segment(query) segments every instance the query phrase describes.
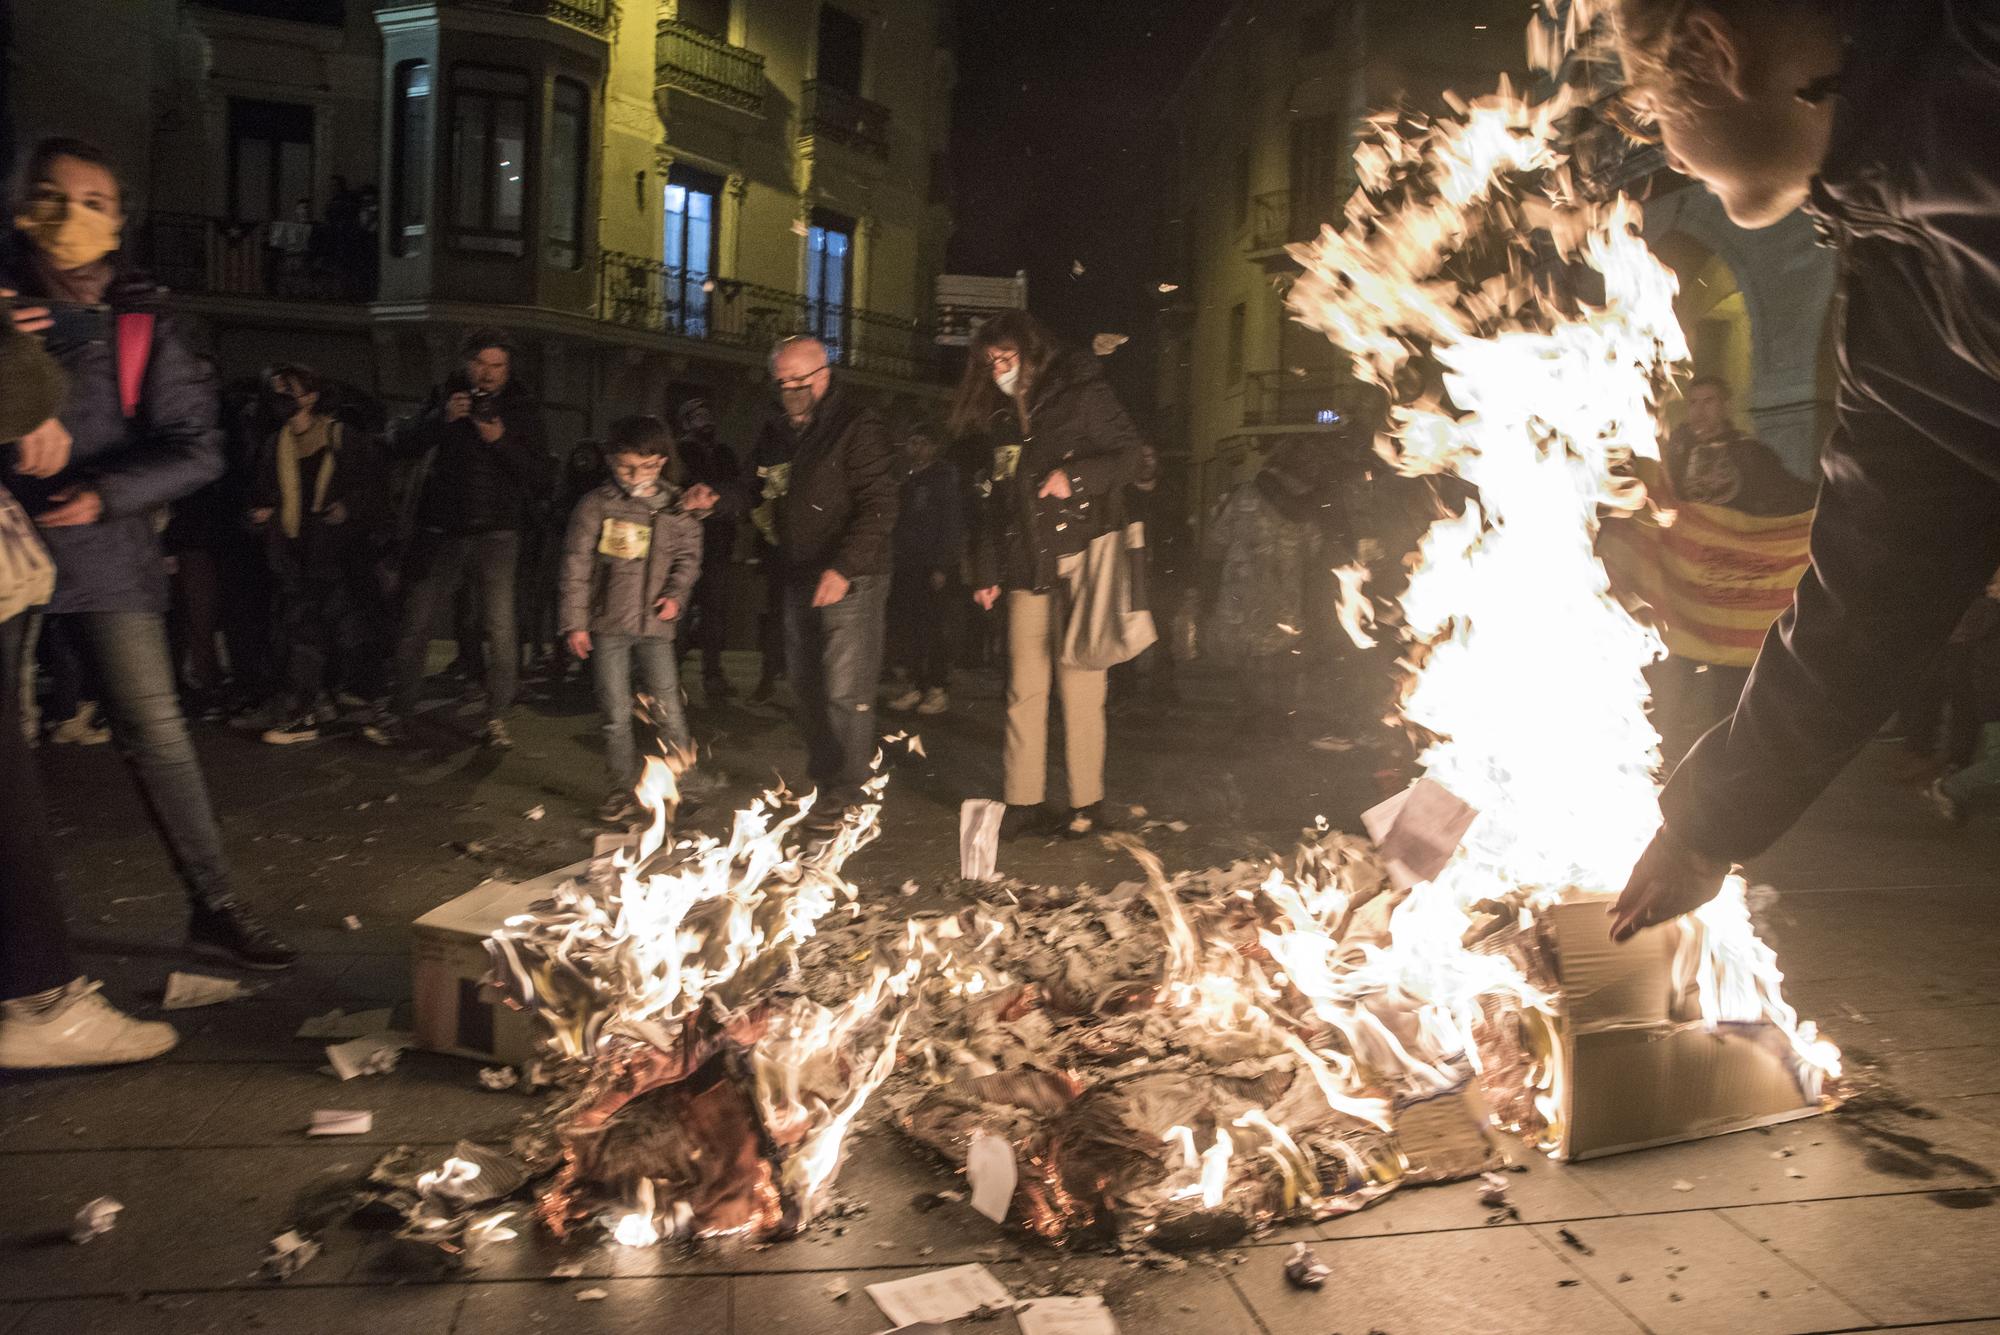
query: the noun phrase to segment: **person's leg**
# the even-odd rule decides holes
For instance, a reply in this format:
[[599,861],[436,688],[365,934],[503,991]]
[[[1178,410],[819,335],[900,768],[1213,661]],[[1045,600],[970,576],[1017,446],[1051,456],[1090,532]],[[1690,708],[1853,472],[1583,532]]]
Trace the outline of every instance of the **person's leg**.
[[1006,730],[1003,754],[1003,800],[1012,807],[1042,804],[1046,795],[1048,709],[1054,651],[1053,597],[1014,589],[1006,594],[1007,636],[1009,663]]
[[1979,753],[1973,763],[1946,776],[1938,784],[1938,788],[1965,812],[2000,804],[2000,723],[1989,723],[1984,725]]
[[220,568],[215,553],[205,549],[190,549],[179,554],[177,581],[182,598],[190,684],[199,691],[216,691],[222,686],[223,673],[217,647],[221,605]]
[[796,701],[798,724],[808,752],[808,776],[826,801],[831,800],[828,790],[836,783],[840,760],[838,743],[829,725],[823,657],[825,639],[820,609],[812,608],[813,585],[801,580],[782,585],[781,604],[786,669]]
[[395,679],[389,712],[397,717],[413,714],[420,699],[431,638],[441,612],[452,604],[463,577],[468,548],[466,539],[451,538],[420,541],[409,557],[409,580],[405,591],[395,656]]
[[858,804],[863,798],[862,786],[871,775],[879,740],[875,705],[883,662],[888,579],[882,576],[858,576],[841,602],[819,610],[822,628],[822,667],[827,725],[838,753],[831,776],[833,791],[843,806]]
[[74,718],[81,707],[85,683],[85,667],[82,656],[78,630],[73,615],[47,614],[43,620],[40,641],[40,655],[48,682],[47,704],[43,717],[58,723]]
[[1942,667],[1947,714],[1944,735],[1944,760],[1951,769],[1959,769],[1973,764],[1979,753],[1983,724],[1978,676],[1971,645],[1959,643],[1947,646]]
[[948,688],[956,643],[956,629],[960,620],[962,602],[966,596],[962,588],[949,579],[943,589],[927,590],[927,605],[920,629],[920,648],[916,670],[916,684],[927,690]]
[[696,626],[695,647],[699,651],[704,682],[717,683],[724,680],[722,656],[726,647],[731,569],[725,553],[706,555],[702,573],[696,584],[693,596]]
[[679,647],[676,637],[640,636],[635,643],[636,675],[643,683],[651,702],[649,713],[663,743],[692,757],[693,739],[687,722],[678,669]]
[[1109,675],[1104,671],[1059,667],[1057,674],[1061,695],[1065,737],[1065,757],[1070,807],[1075,808],[1090,807],[1103,799],[1106,746],[1105,707]]
[[116,743],[133,772],[150,815],[195,906],[214,908],[234,901],[234,891],[209,795],[179,704],[162,617],[144,612],[78,613],[77,620],[104,686],[104,704]]
[[[38,776],[23,732],[18,708],[17,671],[0,668],[5,680],[0,691],[0,1001],[22,998],[64,986],[79,974],[68,948],[67,928],[56,880],[57,871]],[[26,615],[19,615],[0,625],[0,647],[19,654],[26,636]]]
[[602,718],[607,773],[614,789],[628,789],[636,778],[632,724],[633,703],[631,667],[634,637],[606,634],[592,636],[592,651],[588,660],[594,691]]
[[520,547],[520,534],[509,532],[482,534],[478,540],[479,583],[486,642],[486,679],[489,718],[500,718],[512,707],[518,684],[520,653],[517,626],[516,580]]

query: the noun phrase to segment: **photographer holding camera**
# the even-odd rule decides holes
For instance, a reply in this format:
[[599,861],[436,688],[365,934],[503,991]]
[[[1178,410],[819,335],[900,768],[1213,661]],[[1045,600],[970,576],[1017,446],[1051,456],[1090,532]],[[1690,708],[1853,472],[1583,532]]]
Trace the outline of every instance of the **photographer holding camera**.
[[476,580],[487,647],[485,662],[488,719],[481,739],[489,746],[507,750],[512,744],[504,719],[516,693],[519,665],[516,588],[523,534],[547,506],[554,486],[540,405],[512,374],[513,341],[502,330],[485,329],[470,334],[459,348],[464,367],[432,392],[431,403],[399,442],[395,453],[419,458],[411,487],[417,497],[414,530],[404,560],[403,605],[395,658],[395,685],[386,716],[364,731],[377,744],[396,745],[405,741],[404,722],[418,704],[429,643],[436,623],[468,580]]

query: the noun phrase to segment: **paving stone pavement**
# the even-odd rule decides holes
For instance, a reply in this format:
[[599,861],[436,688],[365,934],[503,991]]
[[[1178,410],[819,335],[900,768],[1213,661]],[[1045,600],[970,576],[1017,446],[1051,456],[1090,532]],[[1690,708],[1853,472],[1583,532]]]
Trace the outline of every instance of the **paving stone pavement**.
[[[412,1052],[392,1074],[341,1084],[320,1072],[320,1047],[291,1037],[300,1020],[331,1008],[406,1007],[408,921],[490,875],[532,875],[585,855],[600,787],[588,701],[573,696],[526,707],[505,757],[466,747],[473,719],[441,714],[420,752],[387,754],[346,739],[278,749],[218,728],[199,739],[244,888],[307,953],[294,972],[252,979],[253,998],[173,1015],[183,1044],[147,1068],[16,1077],[0,1084],[0,1335],[423,1332],[545,1331],[872,1335],[887,1326],[862,1286],[927,1266],[980,1260],[1017,1293],[1102,1292],[1126,1332],[1267,1335],[1460,1332],[2000,1331],[2000,959],[2000,820],[1946,830],[1873,751],[1753,873],[1781,892],[1764,920],[1801,1013],[1820,1020],[1878,1092],[1842,1114],[1583,1164],[1557,1165],[1528,1154],[1512,1188],[1521,1221],[1490,1227],[1469,1183],[1405,1191],[1356,1216],[1300,1227],[1176,1270],[1053,1251],[952,1204],[920,1215],[910,1198],[949,1183],[939,1167],[879,1127],[856,1135],[841,1184],[868,1212],[784,1246],[633,1250],[522,1237],[481,1248],[455,1273],[413,1263],[380,1235],[331,1227],[322,1256],[282,1286],[253,1277],[266,1243],[393,1144],[436,1146],[508,1127],[528,1106],[523,1095],[483,1091],[472,1062]],[[1317,813],[1348,829],[1376,796],[1377,755],[1242,738],[1217,698],[1227,682],[1197,678],[1171,718],[1123,717],[1112,729],[1116,793],[1191,828],[1153,836],[1169,866],[1201,866],[1287,843]],[[224,972],[183,958],[179,895],[111,748],[45,752],[84,963],[119,1002],[151,1015],[170,969]],[[958,800],[998,788],[998,685],[975,675],[957,693],[955,714],[923,723],[929,758],[896,774],[881,842],[850,867],[865,895],[925,905],[950,892]],[[699,706],[694,719],[739,793],[800,760],[778,710]],[[1006,850],[1004,869],[1027,878],[1108,885],[1129,874],[1120,856],[1083,842]],[[108,1193],[126,1205],[115,1231],[79,1248],[59,1236],[79,1204]],[[373,1110],[371,1134],[309,1142],[304,1121],[321,1106]],[[1287,1286],[1281,1260],[1295,1239],[1309,1239],[1334,1276],[1318,1293]],[[1013,1335],[1011,1316],[966,1330]]]

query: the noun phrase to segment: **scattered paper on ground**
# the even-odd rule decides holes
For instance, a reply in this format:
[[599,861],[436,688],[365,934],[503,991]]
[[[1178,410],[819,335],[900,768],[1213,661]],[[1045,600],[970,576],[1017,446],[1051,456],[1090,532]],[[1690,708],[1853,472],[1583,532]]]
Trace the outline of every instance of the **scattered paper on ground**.
[[312,1112],[306,1134],[317,1136],[329,1136],[366,1134],[372,1131],[372,1112],[361,1110],[334,1110],[320,1109]]
[[900,1326],[918,1322],[949,1322],[969,1315],[981,1309],[1004,1310],[1013,1307],[1011,1295],[982,1264],[966,1264],[866,1286],[866,1291],[888,1319]]
[[91,1200],[77,1211],[68,1234],[69,1241],[81,1245],[115,1228],[117,1216],[124,1207],[114,1198],[103,1196]]
[[391,1022],[391,1010],[387,1008],[364,1011],[348,1014],[337,1008],[323,1015],[309,1018],[303,1022],[295,1034],[296,1039],[351,1039],[388,1030]]
[[485,1089],[493,1091],[502,1091],[515,1087],[519,1082],[519,1075],[515,1068],[507,1066],[481,1068],[478,1076],[479,1082]]
[[250,989],[238,980],[175,971],[169,974],[163,1002],[163,1010],[177,1010],[208,1006],[236,999],[250,994]]
[[344,1043],[328,1046],[325,1051],[334,1072],[343,1082],[364,1075],[386,1073],[393,1070],[403,1051],[414,1044],[413,1036],[404,1033],[384,1032],[367,1034]]
[[1118,1325],[1101,1296],[1090,1295],[1079,1297],[1054,1297],[1025,1301],[1015,1312],[1021,1335],[1118,1335]]
[[962,803],[960,827],[961,878],[971,881],[993,880],[997,870],[997,849],[1001,821],[1005,813],[1005,803],[986,799],[969,799]]
[[309,1263],[319,1254],[320,1244],[294,1230],[289,1230],[271,1240],[269,1253],[263,1261],[260,1274],[264,1279],[285,1280]]
[[1013,1146],[1002,1137],[984,1133],[973,1136],[968,1152],[967,1173],[971,1186],[972,1208],[996,1223],[1004,1222],[1019,1178]]
[[589,1288],[579,1291],[576,1295],[576,1301],[583,1302],[601,1301],[607,1299],[609,1295],[607,1291],[601,1288]]

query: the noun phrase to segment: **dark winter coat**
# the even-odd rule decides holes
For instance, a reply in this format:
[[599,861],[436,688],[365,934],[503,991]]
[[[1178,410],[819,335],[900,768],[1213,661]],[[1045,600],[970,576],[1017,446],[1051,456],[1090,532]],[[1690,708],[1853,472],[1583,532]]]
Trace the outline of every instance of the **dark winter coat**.
[[[558,625],[565,635],[581,629],[590,633],[672,638],[679,621],[662,621],[655,612],[660,598],[674,598],[684,610],[702,566],[701,522],[679,510],[679,491],[667,484],[663,497],[635,498],[613,480],[586,494],[569,517],[558,580]],[[645,556],[629,557],[615,554],[621,536],[607,532],[607,525],[635,526],[647,534]]]
[[717,493],[718,501],[705,518],[701,518],[705,561],[712,566],[728,562],[733,552],[737,520],[748,511],[751,496],[742,465],[732,448],[711,434],[682,436],[675,444],[678,477],[683,488],[704,484]]
[[860,403],[835,384],[823,399],[802,434],[782,414],[774,414],[760,430],[752,462],[764,477],[763,498],[774,506],[779,560],[789,577],[813,580],[830,568],[849,578],[887,575],[891,572],[891,538],[898,510],[898,469],[885,426],[875,410]]
[[[272,518],[258,527],[271,572],[283,579],[335,580],[359,575],[384,543],[389,517],[386,476],[380,449],[373,440],[336,420],[331,423],[335,460],[323,507],[315,512],[311,505],[322,457],[318,453],[301,461],[301,523],[297,539],[285,535],[279,516],[282,496],[278,474],[278,451],[275,436],[258,453],[257,472],[249,487],[248,508],[272,510]],[[345,514],[340,523],[328,522],[337,503]]]
[[518,379],[511,378],[496,397],[495,408],[506,428],[499,440],[489,445],[479,435],[471,417],[446,421],[446,408],[451,395],[469,390],[461,373],[436,386],[422,414],[403,433],[397,453],[420,458],[418,477],[411,484],[415,501],[414,528],[451,535],[522,530],[542,521],[550,509],[556,482],[556,464],[547,452],[545,426],[539,403]]
[[[41,530],[58,572],[51,612],[132,611],[164,613],[168,605],[167,580],[155,522],[169,504],[194,493],[223,474],[224,456],[214,369],[189,349],[177,318],[163,310],[164,291],[114,254],[114,276],[104,297],[115,313],[152,312],[156,320],[137,414],[129,422],[124,416],[117,386],[115,332],[107,331],[103,340],[50,349],[69,377],[69,391],[59,417],[73,439],[70,463],[57,477],[39,480],[10,473],[7,484],[31,516],[51,508],[54,493],[74,486],[97,491],[104,505],[103,516],[94,524]],[[15,232],[0,251],[0,284],[23,293],[22,305],[43,294],[26,238]]]
[[903,484],[894,534],[894,562],[897,576],[926,580],[933,574],[944,573],[948,579],[958,580],[965,541],[964,502],[958,470],[950,461],[939,458],[923,469],[910,475]]
[[1812,188],[1809,210],[1840,250],[1839,385],[1810,550],[1812,561],[1792,608],[1772,627],[1734,718],[1705,736],[1674,775],[1662,798],[1670,825],[1689,846],[1716,857],[1742,860],[1763,851],[1796,820],[1877,730],[1906,689],[1930,670],[1955,625],[2000,563],[2000,6],[1989,0],[1901,0],[1853,7],[1852,55],[1840,77],[1829,154]]
[[[975,576],[978,586],[1046,592],[1056,585],[1058,561],[1085,549],[1092,539],[1125,523],[1124,489],[1137,473],[1141,440],[1094,358],[1079,351],[1059,352],[1028,392],[1028,433],[1024,436],[1012,407],[997,413],[985,431],[988,463],[981,490],[985,493],[972,534]],[[1059,468],[1067,474],[1072,495],[1066,499],[1037,496],[1047,477]]]

